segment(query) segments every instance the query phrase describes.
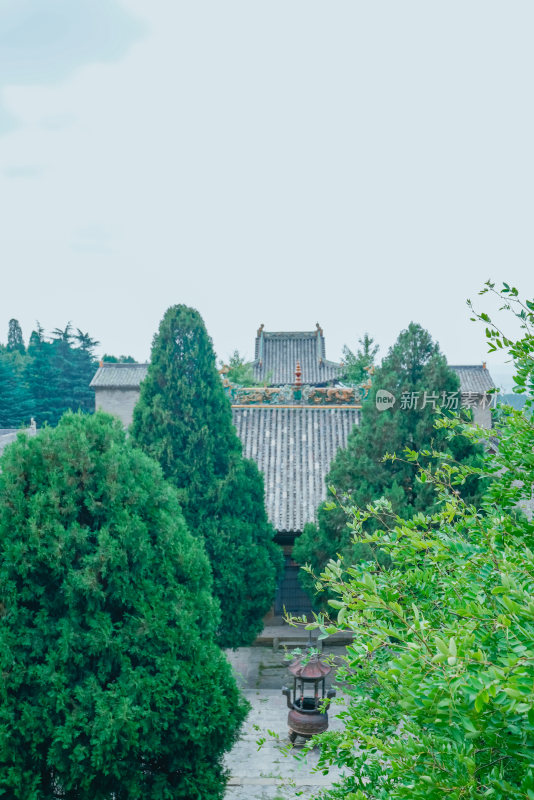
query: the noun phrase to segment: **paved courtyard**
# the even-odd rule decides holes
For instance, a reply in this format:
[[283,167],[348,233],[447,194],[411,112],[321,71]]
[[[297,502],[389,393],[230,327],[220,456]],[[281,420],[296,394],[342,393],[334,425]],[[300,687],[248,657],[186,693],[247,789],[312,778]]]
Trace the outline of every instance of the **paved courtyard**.
[[[301,752],[302,740],[297,738],[297,744],[287,756],[281,750],[289,746],[286,699],[281,693],[281,686],[286,685],[291,686],[292,682],[282,650],[275,653],[268,647],[251,647],[228,652],[227,656],[233,667],[242,690],[252,707],[244,726],[240,740],[227,757],[226,762],[231,774],[225,800],[279,800],[298,797],[307,800],[317,795],[321,789],[330,786],[339,774],[339,770],[331,770],[327,776],[313,770],[319,757],[316,750],[308,754],[303,761],[294,757]],[[335,718],[336,708],[334,705],[329,716],[331,729],[339,728],[340,722]],[[341,653],[342,647],[331,648],[328,652]],[[265,740],[258,750],[258,742],[261,738]]]

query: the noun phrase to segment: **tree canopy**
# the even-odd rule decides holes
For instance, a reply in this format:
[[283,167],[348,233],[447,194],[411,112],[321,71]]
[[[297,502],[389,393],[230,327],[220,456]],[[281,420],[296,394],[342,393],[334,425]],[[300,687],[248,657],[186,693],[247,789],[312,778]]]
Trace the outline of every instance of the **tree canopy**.
[[31,407],[30,398],[27,388],[11,358],[0,356],[0,428],[18,428],[29,422]]
[[[517,508],[531,502],[534,482],[534,417],[509,407],[496,422],[497,451],[486,450],[482,469],[451,461],[444,452],[433,451],[431,459],[408,450],[406,454],[423,484],[434,484],[440,502],[409,519],[395,514],[388,502],[344,509],[354,538],[386,553],[392,568],[383,569],[378,560],[354,563],[344,559],[329,562],[317,580],[330,594],[330,621],[323,617],[316,622],[325,634],[348,628],[355,635],[337,678],[346,681],[347,703],[340,732],[331,731],[309,743],[321,747],[319,767],[340,766],[346,776],[323,796],[332,800],[441,800],[445,797],[457,800],[523,800],[534,796],[532,757],[534,733],[534,523]],[[534,398],[534,300],[521,302],[517,290],[504,284],[499,299],[516,314],[524,331],[521,339],[513,342],[488,315],[476,315],[486,323],[490,347],[507,350],[516,363],[516,385],[532,407]],[[493,476],[478,503],[471,505],[458,492],[464,482],[482,474]],[[454,438],[462,426],[460,420],[443,417],[436,422],[437,430]],[[373,518],[377,526],[372,534],[365,533],[365,523]],[[463,433],[475,441],[482,435],[471,429]]]
[[218,604],[211,595],[212,578],[202,542],[188,533],[174,489],[164,479],[159,466],[126,439],[119,422],[100,412],[94,415],[66,414],[56,428],[46,428],[30,439],[21,434],[2,456],[0,479],[0,667],[2,674],[0,713],[0,795],[28,800],[173,800],[197,797],[218,800],[224,795],[223,753],[232,746],[246,712],[228,664],[214,640],[220,617]]
[[[327,486],[332,487],[345,504],[362,507],[384,496],[390,503],[395,514],[408,518],[419,511],[430,511],[438,502],[433,486],[416,480],[412,465],[401,458],[384,460],[386,453],[401,453],[405,447],[422,452],[431,447],[436,450],[446,452],[463,463],[478,463],[482,449],[462,435],[450,439],[444,431],[435,429],[436,411],[442,405],[443,397],[448,398],[459,390],[458,378],[448,367],[445,358],[428,332],[419,325],[412,323],[400,335],[374,374],[369,398],[363,405],[360,425],[355,426],[348,438],[347,447],[338,451],[326,479]],[[353,541],[344,513],[337,507],[331,508],[331,498],[319,507],[317,524],[308,524],[295,544],[294,556],[301,564],[310,563],[315,571],[322,569],[329,559],[340,553],[353,560],[371,557],[370,545]],[[465,497],[472,499],[481,493],[477,476],[468,476],[462,490]],[[394,398],[394,404],[383,408],[377,400],[385,392]],[[311,579],[305,573],[300,577],[308,590],[314,586]]]
[[11,319],[9,326],[7,347],[0,348],[0,427],[16,427],[27,425],[33,416],[39,428],[46,424],[55,425],[66,410],[90,412],[94,411],[94,394],[89,385],[97,367],[94,351],[98,344],[89,334],[73,328],[69,322],[64,328],[56,328],[49,337],[39,324],[31,334],[27,350],[25,349],[19,322]]
[[231,383],[245,387],[254,386],[258,384],[254,377],[253,367],[251,362],[247,362],[240,354],[238,350],[234,350],[227,363],[228,371],[225,375]]
[[136,363],[136,360],[132,356],[128,355],[123,355],[117,356],[106,354],[104,354],[102,358],[102,362],[113,363]]
[[355,354],[346,344],[343,349],[343,380],[350,385],[359,386],[369,377],[369,368],[373,366],[379,349],[378,345],[374,344],[374,339],[366,332],[363,337],[358,340],[359,346]]
[[24,343],[21,327],[17,319],[10,319],[8,328],[7,351],[17,351],[24,355],[26,349]]
[[213,571],[214,591],[221,604],[222,614],[218,639],[228,647],[250,643],[261,630],[263,617],[273,602],[277,572],[281,567],[281,550],[273,541],[274,531],[267,519],[264,501],[263,479],[254,462],[243,459],[241,445],[232,422],[231,408],[218,373],[212,344],[198,311],[179,304],[168,309],[154,338],[150,363],[135,410],[131,433],[132,439],[147,453],[158,460],[166,477],[178,490],[180,501],[191,532],[204,540]]

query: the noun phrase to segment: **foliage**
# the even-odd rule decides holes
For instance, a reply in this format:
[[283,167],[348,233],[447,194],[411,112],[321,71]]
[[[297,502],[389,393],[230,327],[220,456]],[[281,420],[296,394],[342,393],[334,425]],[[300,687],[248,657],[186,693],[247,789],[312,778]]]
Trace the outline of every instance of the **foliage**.
[[350,385],[359,386],[369,377],[368,369],[374,365],[379,346],[374,343],[374,339],[366,332],[363,337],[358,340],[360,346],[355,354],[346,344],[343,348],[343,362],[345,366],[343,374],[343,380]]
[[274,532],[267,519],[264,502],[263,479],[254,462],[243,459],[239,440],[232,423],[231,409],[216,368],[213,346],[198,311],[179,304],[168,309],[153,342],[151,361],[134,414],[131,434],[134,441],[161,464],[164,474],[178,490],[181,504],[190,530],[204,540],[213,571],[214,591],[221,603],[222,615],[219,631],[219,642],[232,647],[250,643],[262,629],[262,618],[271,606],[274,597],[276,577],[282,561],[280,548],[273,542]]
[[[432,484],[416,480],[412,466],[401,459],[384,461],[385,452],[398,452],[407,447],[425,453],[422,457],[428,461],[429,448],[450,454],[460,463],[479,464],[482,449],[458,431],[458,435],[450,439],[444,429],[435,429],[436,412],[443,396],[448,397],[459,390],[458,377],[449,367],[438,346],[421,326],[412,323],[400,335],[375,373],[369,399],[363,406],[360,425],[354,427],[348,438],[347,447],[338,451],[331,465],[326,481],[344,504],[362,507],[379,497],[385,497],[391,505],[393,512],[406,519],[421,511],[430,511],[436,508],[437,498]],[[373,558],[374,547],[361,540],[354,541],[344,513],[339,506],[332,510],[327,500],[319,507],[317,524],[308,523],[295,545],[294,558],[302,564],[309,563],[315,572],[322,569],[328,561],[340,554],[352,562]],[[476,499],[480,493],[480,482],[477,476],[467,476],[461,492],[467,499]],[[376,396],[385,390],[395,397],[395,405],[385,410],[377,409]],[[313,590],[313,581],[306,572],[299,576],[306,589]],[[426,393],[438,399],[423,406]],[[376,526],[374,520],[368,520],[366,530]],[[388,561],[383,550],[377,558]],[[412,398],[416,399],[417,407],[409,407]]]
[[87,334],[78,329],[74,333],[69,322],[64,329],[57,328],[53,331],[51,340],[47,339],[43,330],[40,326],[31,335],[28,350],[28,359],[25,376],[32,401],[32,414],[35,418],[39,427],[45,424],[55,425],[66,410],[80,410],[91,413],[94,409],[94,395],[89,385],[97,366],[94,350],[98,343]]
[[102,358],[102,362],[113,363],[136,363],[136,360],[130,355],[126,356],[126,355],[115,356],[107,354],[104,354]]
[[[80,329],[74,330],[69,322],[64,329],[56,328],[48,338],[40,324],[31,334],[27,351],[24,345],[19,324],[16,320],[10,320],[7,347],[0,347],[0,376],[0,427],[15,427],[28,423],[31,417],[35,418],[39,428],[46,424],[55,425],[66,410],[80,410],[91,413],[94,409],[94,396],[90,383],[97,366],[94,351],[98,343]],[[12,426],[6,422],[8,418],[16,423]]]
[[18,320],[12,318],[9,321],[7,347],[7,351],[16,351],[24,354],[26,349],[25,347],[21,328]]
[[252,364],[251,362],[246,362],[237,349],[235,350],[229,360],[227,365],[228,369],[226,376],[231,383],[241,386],[248,387],[259,385],[255,379]]
[[29,422],[30,415],[30,403],[28,393],[11,359],[0,355],[0,428],[18,428]]
[[496,295],[504,304],[499,310],[511,312],[519,322],[523,336],[514,342],[486,313],[476,313],[470,300],[466,301],[473,314],[472,321],[480,321],[487,325],[486,332],[490,353],[500,350],[504,350],[508,352],[516,368],[514,391],[519,394],[527,393],[530,399],[534,394],[534,372],[532,368],[534,345],[534,300],[522,300],[517,289],[505,283],[500,291],[495,289],[495,284],[491,281],[487,281],[481,295],[489,294]]
[[209,564],[201,544],[187,532],[175,491],[164,479],[158,465],[127,441],[119,422],[99,412],[93,416],[67,414],[58,425],[28,439],[23,435],[3,453],[0,480],[0,667],[2,674],[0,713],[0,796],[28,800],[159,800],[196,797],[223,798],[225,780],[220,758],[233,743],[246,712],[227,662],[214,641],[220,611],[212,597]]
[[0,345],[0,428],[17,428],[29,423],[31,415],[31,407],[26,384],[24,380],[24,371],[27,360],[25,347],[19,323],[15,318],[9,321],[7,346]]
[[[394,800],[399,797],[414,800],[470,799],[523,800],[534,797],[534,524],[519,512],[516,504],[531,498],[534,479],[534,425],[531,417],[510,408],[497,424],[498,452],[485,454],[484,471],[493,476],[479,505],[469,505],[458,492],[463,481],[482,473],[474,467],[455,463],[445,453],[433,452],[430,464],[413,450],[406,450],[406,459],[418,467],[418,481],[435,485],[441,499],[438,508],[406,520],[395,514],[385,499],[361,509],[345,508],[355,537],[388,554],[393,567],[385,570],[378,562],[330,562],[318,581],[334,595],[329,605],[335,618],[316,622],[327,634],[340,628],[352,630],[355,636],[337,678],[346,681],[349,698],[341,733],[329,732],[312,743],[321,746],[320,766],[326,769],[333,763],[346,769],[348,777],[324,797],[357,800]],[[529,305],[522,339],[504,346],[513,354],[531,404],[534,372],[533,312]],[[461,421],[444,417],[436,422],[437,429],[454,436]],[[363,530],[368,517],[377,520],[381,527],[369,536]],[[474,439],[482,434],[472,429],[464,434]]]

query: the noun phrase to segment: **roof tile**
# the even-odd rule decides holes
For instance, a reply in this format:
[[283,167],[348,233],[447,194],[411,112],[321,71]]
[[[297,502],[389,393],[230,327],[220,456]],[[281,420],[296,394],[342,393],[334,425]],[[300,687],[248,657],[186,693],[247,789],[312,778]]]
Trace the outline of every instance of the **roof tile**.
[[233,408],[233,420],[242,443],[244,457],[253,459],[264,476],[266,503],[269,518],[275,529],[281,532],[300,532],[306,523],[315,520],[317,508],[326,495],[325,479],[337,450],[346,446],[349,433],[358,420],[358,410],[350,408],[276,407],[269,408],[252,406],[247,408]]

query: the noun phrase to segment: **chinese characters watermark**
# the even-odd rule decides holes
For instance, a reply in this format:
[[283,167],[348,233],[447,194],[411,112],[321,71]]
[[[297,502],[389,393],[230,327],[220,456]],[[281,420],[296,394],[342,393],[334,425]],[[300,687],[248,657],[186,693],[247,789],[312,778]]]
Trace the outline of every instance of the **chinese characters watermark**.
[[[485,392],[484,393],[455,391],[451,392],[447,391],[424,391],[402,392],[399,401],[399,409],[410,411],[421,411],[428,407],[433,411],[444,410],[457,411],[461,408],[466,408],[483,410],[496,407],[496,394]],[[385,410],[394,406],[398,399],[388,390],[379,389],[376,394],[375,402],[378,410]]]

